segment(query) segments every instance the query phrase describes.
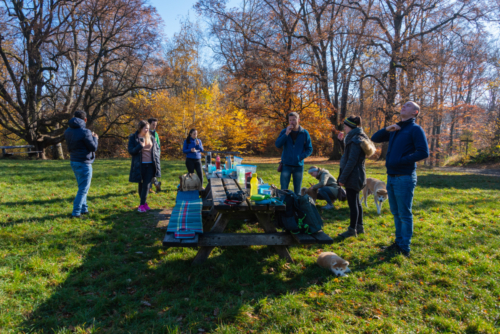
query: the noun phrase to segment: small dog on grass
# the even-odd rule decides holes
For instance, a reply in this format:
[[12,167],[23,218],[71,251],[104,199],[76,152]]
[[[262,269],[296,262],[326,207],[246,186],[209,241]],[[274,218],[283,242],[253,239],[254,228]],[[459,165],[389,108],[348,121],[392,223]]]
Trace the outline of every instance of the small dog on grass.
[[[301,190],[300,195],[303,196],[306,194],[310,196],[313,200],[315,204],[316,203],[318,191],[317,189],[313,189],[305,187],[302,187]],[[312,182],[310,185],[312,186]]]
[[363,189],[363,193],[362,202],[363,200],[366,208],[367,206],[367,197],[373,194],[375,203],[377,208],[377,212],[380,216],[383,202],[388,199],[388,193],[386,189],[386,184],[382,181],[372,178],[367,178],[366,185]]
[[348,268],[349,262],[343,259],[336,254],[332,252],[324,252],[319,255],[317,259],[317,263],[320,267],[328,269],[332,271],[336,276],[342,276],[340,277],[348,276],[345,274],[352,271]]

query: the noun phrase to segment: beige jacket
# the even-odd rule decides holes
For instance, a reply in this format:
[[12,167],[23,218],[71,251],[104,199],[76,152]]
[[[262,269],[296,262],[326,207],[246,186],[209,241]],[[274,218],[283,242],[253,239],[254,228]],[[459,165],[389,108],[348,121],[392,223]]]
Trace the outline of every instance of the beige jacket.
[[328,170],[324,169],[320,169],[318,173],[318,176],[316,177],[319,181],[318,183],[312,186],[313,189],[317,189],[325,187],[328,187],[337,198],[338,192],[338,185],[336,179],[330,174]]

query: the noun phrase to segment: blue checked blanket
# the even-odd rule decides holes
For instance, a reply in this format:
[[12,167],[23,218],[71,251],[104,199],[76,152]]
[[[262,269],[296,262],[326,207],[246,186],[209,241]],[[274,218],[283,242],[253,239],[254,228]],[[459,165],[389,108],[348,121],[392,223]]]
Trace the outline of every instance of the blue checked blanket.
[[174,233],[174,237],[180,239],[185,239],[194,238],[196,233],[203,233],[202,218],[201,212],[202,210],[202,199],[200,199],[198,191],[193,191],[189,192],[178,192],[176,200],[176,204],[172,212],[167,231],[167,233]]

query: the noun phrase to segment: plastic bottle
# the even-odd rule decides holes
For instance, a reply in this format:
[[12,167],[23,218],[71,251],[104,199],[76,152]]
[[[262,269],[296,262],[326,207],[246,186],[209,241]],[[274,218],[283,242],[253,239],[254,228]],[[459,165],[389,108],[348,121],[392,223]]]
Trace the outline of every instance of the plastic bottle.
[[216,157],[216,169],[219,170],[220,170],[220,157],[218,154]]
[[250,181],[250,195],[257,195],[258,193],[258,184],[257,175],[258,174],[254,173]]

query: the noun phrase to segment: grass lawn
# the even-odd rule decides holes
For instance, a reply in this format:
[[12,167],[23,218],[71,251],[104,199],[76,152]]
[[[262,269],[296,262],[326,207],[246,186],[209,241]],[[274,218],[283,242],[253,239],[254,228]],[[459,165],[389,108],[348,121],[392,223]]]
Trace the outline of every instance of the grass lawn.
[[[196,333],[200,332],[239,333],[500,333],[500,177],[464,175],[420,169],[414,204],[415,229],[411,260],[398,255],[391,258],[379,252],[379,247],[391,243],[395,235],[388,203],[384,203],[382,215],[378,216],[371,197],[365,213],[366,235],[341,241],[335,236],[349,225],[347,203],[335,203],[336,209],[322,214],[325,222],[324,231],[335,238],[335,243],[321,249],[335,252],[351,263],[352,274],[344,278],[336,278],[328,271],[318,267],[315,262],[319,250],[317,246],[300,246],[289,248],[295,264],[287,264],[266,246],[216,248],[206,263],[197,267],[190,266],[197,249],[164,249],[161,242],[165,231],[156,228],[155,214],[140,214],[134,211],[138,204],[137,185],[128,183],[130,160],[99,160],[94,165],[94,175],[89,195],[90,217],[86,220],[69,220],[76,187],[76,183],[68,161],[42,161],[0,160],[0,333],[34,332],[39,333]],[[178,178],[186,169],[182,161],[163,161],[163,193],[151,195],[148,201],[154,210],[173,206]],[[258,165],[258,174],[268,182],[279,184],[279,175],[275,172],[276,164]],[[381,164],[373,163],[368,166],[367,176],[385,180],[385,169]],[[234,222],[227,230],[255,231],[259,227]],[[337,176],[338,165],[323,165]],[[313,180],[308,174],[304,179],[305,185]]]

